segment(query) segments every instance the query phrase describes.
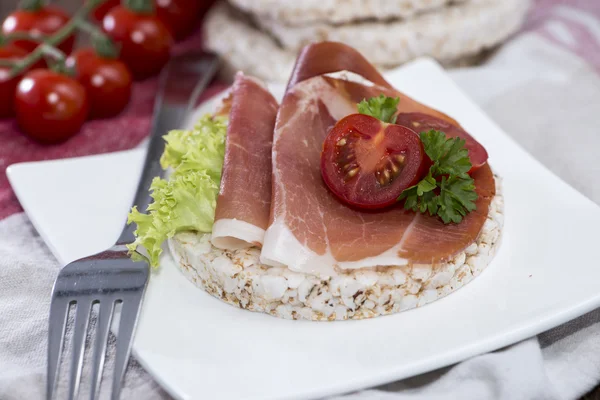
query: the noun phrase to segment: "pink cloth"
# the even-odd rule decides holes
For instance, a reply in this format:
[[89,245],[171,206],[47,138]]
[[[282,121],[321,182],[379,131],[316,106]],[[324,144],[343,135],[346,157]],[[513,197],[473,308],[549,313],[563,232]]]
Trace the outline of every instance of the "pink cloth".
[[[598,34],[600,27],[594,17],[600,17],[600,1],[596,0],[536,0],[523,30],[534,30],[556,45],[567,49],[590,64],[600,73],[600,38]],[[566,29],[568,34],[572,36],[573,41],[565,41],[558,32],[554,31],[548,26],[547,21],[558,21]]]
[[[11,164],[28,161],[45,160],[90,155],[125,150],[135,147],[149,134],[154,100],[157,89],[157,77],[134,83],[132,98],[126,110],[115,118],[89,121],[84,125],[80,133],[63,143],[55,145],[43,145],[27,137],[20,132],[15,121],[11,119],[0,120],[0,220],[22,210],[9,184],[6,174],[6,168]],[[201,38],[198,32],[183,42],[178,43],[175,49],[175,54],[179,54],[200,49]],[[225,84],[216,82],[202,95],[205,99],[225,88]]]
[[[157,79],[153,78],[142,82],[135,83],[131,102],[128,107],[120,116],[110,119],[90,121],[86,123],[79,134],[66,142],[58,145],[41,145],[20,133],[14,120],[0,120],[0,220],[22,210],[7,180],[6,169],[9,165],[19,162],[73,157],[110,152],[128,149],[136,146],[149,134],[153,102],[157,87]],[[584,16],[588,14],[600,16],[600,0],[536,0],[524,29],[536,31],[559,46],[565,47],[594,66],[600,72],[600,40],[591,31],[592,27],[583,20],[566,16],[559,12],[561,6],[567,5],[572,9],[581,10]],[[550,19],[561,20],[576,40],[571,43],[565,43],[543,24]],[[180,53],[200,48],[200,37],[197,32],[187,40],[177,45],[175,52]],[[225,84],[219,83],[211,86],[204,96],[207,97],[223,89]]]

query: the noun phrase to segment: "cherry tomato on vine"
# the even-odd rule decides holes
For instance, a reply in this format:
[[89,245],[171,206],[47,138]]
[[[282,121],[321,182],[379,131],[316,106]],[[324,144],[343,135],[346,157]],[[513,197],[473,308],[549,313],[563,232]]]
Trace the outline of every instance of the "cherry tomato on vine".
[[210,2],[198,0],[155,0],[156,4],[156,12],[157,16],[165,25],[168,28],[175,39],[181,39],[191,33],[200,17],[201,12]]
[[[107,0],[99,6],[94,9],[91,14],[92,19],[97,22],[101,22],[105,15],[113,8],[121,4],[121,0]],[[91,0],[86,0],[87,2]]]
[[171,34],[162,22],[155,16],[151,10],[139,10],[125,4],[114,8],[103,18],[103,29],[112,39],[121,45],[120,58],[129,68],[135,79],[143,79],[157,74],[169,60],[173,40]]
[[431,130],[436,130],[444,132],[448,138],[458,137],[465,140],[465,146],[468,151],[470,160],[472,165],[471,171],[478,169],[487,162],[488,154],[485,148],[463,129],[444,120],[424,113],[399,113],[396,120],[396,124],[402,125],[414,130],[418,133]]
[[15,110],[18,124],[22,131],[36,140],[47,143],[53,143],[66,140],[77,133],[87,118],[89,107],[85,88],[73,78],[50,70],[37,69],[28,72],[18,84],[15,96]]
[[428,165],[426,156],[418,135],[410,129],[399,125],[385,123],[373,117],[362,114],[352,114],[340,120],[331,130],[325,140],[321,157],[321,171],[324,182],[337,197],[347,204],[357,208],[372,209],[384,208],[395,203],[403,190],[417,183],[426,173]]
[[[28,33],[35,37],[42,38],[56,32],[70,21],[70,16],[61,9],[55,6],[45,5],[42,0],[27,1],[22,8],[15,11],[7,16],[2,25],[2,34],[7,35],[19,32],[24,33]],[[70,35],[57,47],[62,51],[68,54],[72,51],[76,37]],[[37,47],[39,43],[35,41],[25,40],[15,40],[13,44],[30,52]]]
[[68,67],[74,67],[76,71],[76,79],[85,87],[90,105],[90,118],[103,118],[115,116],[121,112],[127,105],[131,97],[132,79],[131,74],[123,62],[116,59],[101,56],[93,49],[89,48],[85,48],[76,51],[67,59],[66,63]]
[[[16,88],[20,79],[20,76],[10,77],[11,67],[0,67],[0,118],[10,117],[14,115],[14,99]],[[28,54],[24,49],[14,46],[0,47],[0,59],[7,60],[15,60],[15,61],[24,57]]]

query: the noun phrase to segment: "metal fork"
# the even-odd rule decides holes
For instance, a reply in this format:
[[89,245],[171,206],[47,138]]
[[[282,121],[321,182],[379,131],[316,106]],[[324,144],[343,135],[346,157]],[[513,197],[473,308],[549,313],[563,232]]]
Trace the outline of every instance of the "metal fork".
[[[77,398],[83,364],[86,337],[92,306],[99,303],[92,362],[91,399],[95,399],[99,392],[109,332],[115,306],[121,304],[120,320],[118,328],[111,399],[119,399],[121,384],[128,361],[134,332],[150,272],[149,265],[144,261],[133,262],[127,252],[126,244],[133,242],[135,226],[126,225],[115,245],[107,251],[72,262],[61,270],[54,284],[49,318],[47,399],[52,399],[57,378],[69,310],[74,303],[76,308],[74,320],[72,342],[72,354],[69,383],[69,399]],[[160,137],[170,129],[180,127],[183,119],[195,105],[198,97],[212,79],[218,67],[218,57],[206,53],[173,58],[161,75],[158,96],[155,103],[153,125],[146,158],[134,202],[140,210],[145,210],[151,201],[148,191],[153,178],[163,174],[159,160],[164,144]]]

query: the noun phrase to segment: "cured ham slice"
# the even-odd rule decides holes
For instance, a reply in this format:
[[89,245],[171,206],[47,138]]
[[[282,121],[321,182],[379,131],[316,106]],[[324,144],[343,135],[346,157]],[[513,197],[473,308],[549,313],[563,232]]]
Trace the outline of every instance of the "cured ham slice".
[[383,77],[372,64],[367,61],[362,55],[355,50],[345,45],[335,42],[321,42],[305,46],[298,56],[295,66],[287,86],[288,89],[301,81],[312,78],[312,77],[345,70],[367,78],[372,82],[378,85],[393,89],[393,88]]
[[[287,87],[286,91],[298,83],[316,76],[339,73],[341,71],[349,72],[356,77],[366,79],[369,83],[377,85],[380,89],[380,93],[392,96],[399,95],[403,100],[399,107],[399,112],[417,112],[422,111],[454,124],[458,124],[455,120],[443,113],[425,106],[393,88],[383,77],[372,64],[371,64],[356,50],[344,44],[335,42],[321,42],[305,46],[298,57]],[[342,85],[341,91],[346,91],[347,99],[354,103],[352,106],[356,112],[355,104],[372,95],[372,90],[359,82],[355,82],[351,80],[335,81],[330,80],[329,83],[333,85]]]
[[215,213],[215,222],[213,227],[212,242],[215,247],[233,249],[262,245],[265,232],[269,222],[271,195],[271,154],[273,133],[278,103],[265,87],[257,80],[238,73],[232,88],[230,99],[229,123],[227,131],[224,162],[220,190]]
[[[327,43],[308,46],[300,56],[278,113],[273,142],[273,188],[271,208],[271,220],[261,253],[261,262],[273,266],[287,265],[291,270],[321,275],[334,274],[334,266],[342,269],[411,264],[431,264],[446,261],[475,241],[487,217],[490,202],[495,194],[495,181],[489,166],[485,165],[473,174],[478,195],[477,209],[466,216],[460,224],[444,225],[438,218],[412,212],[398,207],[378,212],[367,212],[354,210],[339,202],[323,183],[320,170],[320,156],[324,139],[336,121],[356,111],[356,103],[362,99],[380,95],[400,96],[399,111],[427,113],[457,125],[452,118],[419,103],[392,88],[355,50],[341,44]],[[322,61],[325,56],[337,61]]]

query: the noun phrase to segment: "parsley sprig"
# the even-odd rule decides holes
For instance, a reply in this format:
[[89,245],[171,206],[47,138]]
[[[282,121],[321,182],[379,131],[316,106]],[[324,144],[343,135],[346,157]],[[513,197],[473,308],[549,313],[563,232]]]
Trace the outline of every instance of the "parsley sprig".
[[358,111],[360,114],[364,114],[372,116],[384,122],[394,124],[396,121],[397,108],[400,100],[399,97],[393,98],[381,94],[379,97],[373,97],[367,100],[363,99],[358,105]]
[[421,132],[420,136],[425,152],[433,162],[426,177],[417,184],[404,190],[398,200],[405,200],[404,208],[423,213],[439,216],[445,224],[461,222],[466,214],[476,209],[475,201],[478,197],[475,188],[474,181],[467,173],[471,168],[471,164],[465,144],[465,140],[458,138],[447,138],[443,132],[431,130],[427,132]]
[[[420,136],[425,152],[433,162],[427,174],[418,184],[404,190],[397,201],[405,200],[403,208],[440,217],[445,224],[461,222],[466,214],[476,209],[475,202],[478,196],[475,190],[474,180],[467,174],[472,165],[468,156],[468,151],[465,147],[465,140],[458,138],[447,138],[443,132],[434,130],[421,132]],[[383,95],[362,100],[358,105],[358,113],[372,116],[384,122],[394,124],[397,118],[397,110],[400,99],[388,97]]]

